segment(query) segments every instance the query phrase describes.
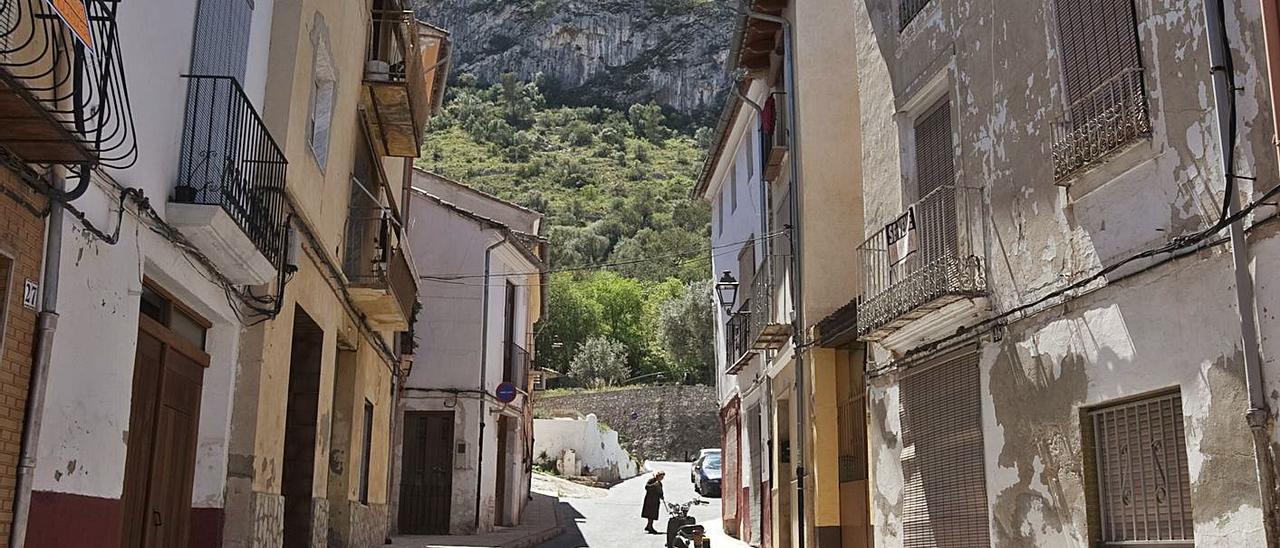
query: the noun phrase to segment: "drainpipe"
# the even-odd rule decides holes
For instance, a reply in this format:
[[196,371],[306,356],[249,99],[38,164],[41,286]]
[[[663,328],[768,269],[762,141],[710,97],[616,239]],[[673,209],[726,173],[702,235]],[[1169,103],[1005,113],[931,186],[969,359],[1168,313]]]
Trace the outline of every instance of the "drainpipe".
[[[1249,268],[1249,248],[1243,225],[1244,218],[1231,223],[1229,230],[1235,279],[1237,307],[1240,317],[1246,384],[1249,402],[1245,417],[1251,431],[1254,445],[1256,473],[1259,484],[1264,530],[1268,546],[1274,547],[1278,545],[1275,496],[1276,479],[1271,461],[1268,426],[1270,413],[1266,402],[1254,302],[1254,284]],[[1233,149],[1235,122],[1233,108],[1228,107],[1233,101],[1232,78],[1222,1],[1218,0],[1204,2],[1218,126],[1219,141],[1222,145],[1222,165],[1227,183],[1228,216],[1240,211],[1239,197],[1234,184]],[[1274,66],[1275,58],[1269,58],[1268,67]]]
[[480,398],[479,427],[479,434],[477,446],[477,470],[475,512],[473,526],[478,534],[479,529],[482,494],[484,434],[488,390],[486,386],[488,318],[492,251],[507,242],[511,235],[504,233],[502,239],[486,247],[484,261],[484,270],[482,294],[482,329],[480,371],[480,389],[482,393]]
[[806,402],[808,395],[806,388],[804,359],[805,347],[805,333],[802,249],[800,207],[800,144],[794,80],[794,41],[791,24],[788,20],[782,17],[756,12],[748,12],[748,17],[781,25],[783,31],[784,53],[784,87],[788,103],[788,128],[791,149],[790,174],[788,189],[790,196],[789,211],[792,224],[788,233],[791,250],[791,272],[792,340],[794,352],[797,425],[801,443],[795,444],[797,515],[800,521],[797,534],[798,548],[804,548],[807,523],[805,505],[805,448],[808,438]]
[[[25,544],[36,461],[37,445],[40,433],[54,334],[58,323],[57,302],[63,232],[64,209],[60,201],[51,198],[42,280],[41,309],[38,316],[38,339],[29,383],[19,461],[16,480],[16,496],[14,501],[13,518],[9,542],[10,548],[22,548]],[[51,172],[53,189],[60,192],[65,178],[65,168],[56,165]]]

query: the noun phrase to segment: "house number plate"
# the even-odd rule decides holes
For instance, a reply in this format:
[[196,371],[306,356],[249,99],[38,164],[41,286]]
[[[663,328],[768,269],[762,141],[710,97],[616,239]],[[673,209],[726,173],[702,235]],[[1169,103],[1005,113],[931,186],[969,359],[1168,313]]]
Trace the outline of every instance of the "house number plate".
[[23,306],[34,311],[37,306],[38,299],[39,285],[35,282],[29,279],[27,279],[24,284],[23,297]]

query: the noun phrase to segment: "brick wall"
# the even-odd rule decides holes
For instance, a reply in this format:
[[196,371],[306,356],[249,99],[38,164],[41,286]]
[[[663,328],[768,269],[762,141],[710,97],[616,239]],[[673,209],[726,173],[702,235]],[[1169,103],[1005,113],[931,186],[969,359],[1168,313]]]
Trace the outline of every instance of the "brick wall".
[[620,445],[634,456],[647,460],[688,460],[704,448],[718,448],[722,444],[719,413],[714,386],[646,386],[613,391],[573,394],[554,397],[535,396],[534,409],[540,415],[574,412],[584,415],[594,413],[601,422],[618,431]]
[[0,538],[8,538],[12,519],[12,507],[29,377],[36,340],[36,311],[23,307],[23,288],[26,280],[40,281],[45,225],[43,215],[46,204],[44,198],[21,181],[5,167],[0,167],[0,288],[0,328],[0,448]]

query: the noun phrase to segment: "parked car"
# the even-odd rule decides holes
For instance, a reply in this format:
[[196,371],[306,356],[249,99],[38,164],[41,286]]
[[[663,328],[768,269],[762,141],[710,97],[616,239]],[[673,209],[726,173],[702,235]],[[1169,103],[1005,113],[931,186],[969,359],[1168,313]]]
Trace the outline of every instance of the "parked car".
[[695,492],[704,496],[721,496],[721,454],[718,450],[704,455],[694,462],[692,467],[693,481]]
[[717,448],[709,448],[707,449],[701,449],[691,462],[690,477],[691,484],[697,484],[697,479],[696,468],[698,463],[706,456],[713,453],[718,455],[721,454],[721,449]]

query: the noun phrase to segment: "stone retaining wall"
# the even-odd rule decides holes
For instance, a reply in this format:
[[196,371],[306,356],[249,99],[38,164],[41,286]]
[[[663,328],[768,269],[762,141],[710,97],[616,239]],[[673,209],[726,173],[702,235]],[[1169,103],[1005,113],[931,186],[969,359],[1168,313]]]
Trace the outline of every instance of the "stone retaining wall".
[[595,414],[601,422],[618,432],[622,447],[636,457],[646,460],[689,460],[704,448],[716,448],[720,446],[720,428],[714,386],[645,386],[620,390],[583,393],[550,397],[534,397],[535,412],[540,416],[550,416],[575,412],[582,415]]

